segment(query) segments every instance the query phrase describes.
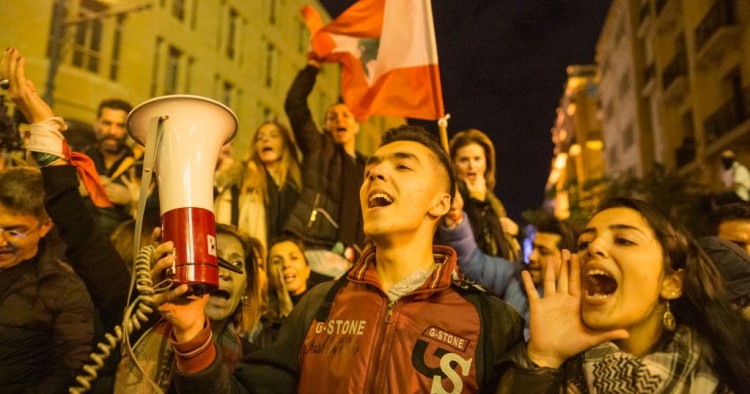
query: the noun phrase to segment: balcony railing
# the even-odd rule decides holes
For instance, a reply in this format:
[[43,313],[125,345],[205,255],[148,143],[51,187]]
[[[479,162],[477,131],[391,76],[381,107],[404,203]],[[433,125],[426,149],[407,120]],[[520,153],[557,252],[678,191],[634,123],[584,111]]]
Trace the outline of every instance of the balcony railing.
[[672,0],[657,0],[656,3],[656,14],[659,15],[660,15],[662,11],[668,2]]
[[643,23],[646,18],[650,15],[650,2],[645,2],[641,7],[639,17],[639,25]]
[[688,164],[694,160],[696,156],[696,147],[694,142],[689,140],[685,140],[682,145],[677,148],[675,152],[676,166],[677,168],[681,168]]
[[648,64],[644,72],[644,84],[648,84],[655,76],[656,70],[655,63],[651,62],[653,63]]
[[731,0],[717,0],[696,29],[695,34],[695,38],[696,52],[700,50],[703,46],[721,27],[735,24],[736,20],[733,7]]
[[685,52],[683,51],[677,53],[677,54],[672,61],[663,71],[662,75],[663,89],[667,90],[672,83],[679,77],[687,75],[687,61]]
[[750,118],[750,87],[745,87],[742,92],[724,103],[720,108],[704,121],[704,129],[707,140],[710,144],[728,133],[746,120]]

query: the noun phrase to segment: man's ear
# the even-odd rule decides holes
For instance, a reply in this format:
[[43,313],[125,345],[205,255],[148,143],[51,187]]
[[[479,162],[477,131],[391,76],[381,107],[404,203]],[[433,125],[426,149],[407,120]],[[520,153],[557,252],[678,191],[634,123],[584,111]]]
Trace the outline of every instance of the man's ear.
[[431,208],[428,212],[431,216],[438,218],[442,217],[447,214],[450,210],[451,206],[451,199],[449,193],[440,193],[434,200],[433,204]]
[[54,222],[50,219],[48,219],[40,225],[40,237],[44,238],[43,237],[54,227]]
[[662,288],[660,294],[663,299],[669,300],[673,300],[679,298],[683,293],[684,270],[680,269],[675,272],[671,274],[665,276],[662,281]]

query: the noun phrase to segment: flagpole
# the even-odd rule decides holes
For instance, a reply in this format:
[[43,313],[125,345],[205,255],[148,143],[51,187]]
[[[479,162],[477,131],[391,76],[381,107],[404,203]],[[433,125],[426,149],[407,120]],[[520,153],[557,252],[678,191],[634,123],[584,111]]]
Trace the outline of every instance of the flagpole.
[[450,119],[450,114],[446,114],[446,115],[439,119],[438,121],[440,141],[441,141],[442,145],[446,152],[449,152],[449,144],[447,132],[448,123],[448,119]]

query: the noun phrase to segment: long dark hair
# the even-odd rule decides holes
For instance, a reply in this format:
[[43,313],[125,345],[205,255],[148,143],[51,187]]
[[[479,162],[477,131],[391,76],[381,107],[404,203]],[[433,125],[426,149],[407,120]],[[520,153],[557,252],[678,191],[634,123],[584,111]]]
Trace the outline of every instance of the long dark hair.
[[259,187],[262,192],[265,199],[268,197],[268,187],[265,175],[262,170],[265,167],[256,150],[255,145],[258,138],[258,134],[263,127],[267,125],[271,125],[277,128],[282,138],[283,144],[283,149],[281,153],[281,160],[276,172],[270,175],[279,182],[278,188],[282,189],[286,186],[288,181],[296,188],[301,188],[302,183],[300,162],[297,150],[297,146],[293,134],[287,127],[280,123],[275,121],[268,121],[259,125],[252,140],[250,148],[246,156],[242,162],[244,166],[245,175],[242,183],[243,187],[243,192],[247,192],[251,188]]
[[216,233],[229,235],[235,237],[241,244],[245,255],[244,268],[247,274],[247,281],[242,300],[237,307],[230,318],[239,334],[251,331],[259,319],[261,314],[262,307],[261,302],[262,298],[259,286],[258,275],[258,266],[253,249],[255,242],[252,237],[231,225],[216,223]]
[[735,311],[731,309],[723,280],[714,264],[698,245],[689,233],[678,223],[656,207],[642,200],[618,197],[603,201],[598,208],[597,212],[612,208],[622,207],[632,209],[640,213],[648,223],[663,249],[665,272],[669,274],[681,269],[684,271],[683,284],[683,296],[671,301],[672,310],[678,323],[688,326],[697,332],[706,354],[700,355],[710,361],[722,384],[726,385],[736,392],[747,392],[747,380],[750,374],[750,325]]

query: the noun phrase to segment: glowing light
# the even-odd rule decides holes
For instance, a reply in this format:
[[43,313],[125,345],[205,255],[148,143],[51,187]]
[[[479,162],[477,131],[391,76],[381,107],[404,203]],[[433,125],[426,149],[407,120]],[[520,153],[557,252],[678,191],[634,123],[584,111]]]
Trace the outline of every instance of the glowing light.
[[578,144],[574,144],[572,145],[571,145],[568,152],[570,156],[576,156],[580,154],[581,152],[581,146]]
[[602,150],[604,145],[602,140],[590,140],[585,143],[586,148],[592,150]]
[[561,153],[556,156],[556,157],[553,164],[553,168],[560,170],[562,170],[566,168],[567,161],[568,157],[568,153]]

